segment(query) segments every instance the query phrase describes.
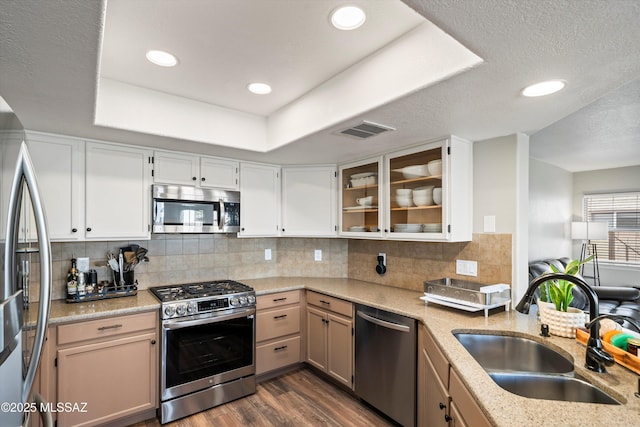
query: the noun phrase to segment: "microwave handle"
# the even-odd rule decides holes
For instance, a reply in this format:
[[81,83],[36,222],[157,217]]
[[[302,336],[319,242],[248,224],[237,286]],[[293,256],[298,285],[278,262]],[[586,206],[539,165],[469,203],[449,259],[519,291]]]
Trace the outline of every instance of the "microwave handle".
[[219,200],[220,208],[220,214],[219,219],[218,226],[221,231],[224,229],[225,217],[225,203],[223,199]]

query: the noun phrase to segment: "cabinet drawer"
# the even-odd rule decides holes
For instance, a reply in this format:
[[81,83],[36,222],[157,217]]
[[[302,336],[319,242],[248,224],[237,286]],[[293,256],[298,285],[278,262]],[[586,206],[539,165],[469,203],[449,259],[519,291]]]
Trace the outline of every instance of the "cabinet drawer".
[[322,294],[311,291],[307,292],[307,303],[323,308],[323,309],[332,311],[343,315],[352,318],[352,304],[349,302]]
[[273,370],[289,365],[300,362],[300,337],[296,336],[291,338],[264,345],[256,346],[256,375],[258,375]]
[[139,314],[107,318],[58,326],[58,345],[63,345],[83,341],[108,337],[140,331],[155,329],[158,321],[158,313],[154,311]]
[[423,324],[424,341],[424,345],[428,356],[431,360],[435,369],[435,370],[445,387],[449,387],[449,363],[447,359],[443,354],[435,342],[433,338],[424,325]]
[[256,341],[258,342],[292,334],[300,332],[300,310],[299,306],[294,306],[286,308],[270,310],[265,312],[258,312],[256,319]]
[[297,291],[290,291],[271,294],[258,296],[256,303],[256,309],[258,310],[281,306],[284,305],[299,303],[300,299],[300,291],[296,290]]

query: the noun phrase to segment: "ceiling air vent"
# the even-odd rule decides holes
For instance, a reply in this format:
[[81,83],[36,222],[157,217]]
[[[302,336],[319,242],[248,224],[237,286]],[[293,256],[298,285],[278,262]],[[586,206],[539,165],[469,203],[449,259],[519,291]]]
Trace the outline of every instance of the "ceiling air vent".
[[395,129],[391,127],[367,121],[363,121],[361,124],[339,131],[339,133],[345,135],[353,137],[360,139],[365,139],[370,137],[375,136],[388,131],[394,131]]

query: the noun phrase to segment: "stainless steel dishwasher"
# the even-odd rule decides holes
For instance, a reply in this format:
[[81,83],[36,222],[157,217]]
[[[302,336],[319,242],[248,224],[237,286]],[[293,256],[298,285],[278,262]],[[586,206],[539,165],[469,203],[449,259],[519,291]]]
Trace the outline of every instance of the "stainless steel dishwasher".
[[355,393],[363,400],[404,426],[416,426],[416,359],[417,343],[416,320],[400,315],[362,305],[356,305],[355,352]]

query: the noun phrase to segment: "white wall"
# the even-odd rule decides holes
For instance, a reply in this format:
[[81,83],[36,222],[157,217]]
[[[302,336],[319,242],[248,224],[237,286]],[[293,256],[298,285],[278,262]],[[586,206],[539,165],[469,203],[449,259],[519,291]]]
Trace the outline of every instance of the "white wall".
[[[574,220],[583,220],[583,196],[587,194],[611,192],[640,191],[640,166],[580,172],[573,173],[572,211]],[[631,285],[640,286],[640,267],[617,266],[613,264],[608,264],[601,261],[599,264],[601,281],[603,285]],[[573,246],[573,258],[579,257],[581,245],[577,241]]]
[[512,271],[512,299],[517,302],[524,293],[528,284],[528,264],[527,260],[528,240],[528,222],[527,218],[528,206],[529,160],[529,137],[523,134],[516,134],[492,139],[474,143],[474,194],[473,229],[474,233],[484,233],[485,216],[495,217],[495,232],[513,234]]
[[528,260],[533,261],[548,258],[572,257],[572,243],[570,233],[570,224],[572,220],[572,203],[573,177],[572,173],[560,168],[538,160],[530,159],[529,164],[529,206],[528,219],[529,225]]

